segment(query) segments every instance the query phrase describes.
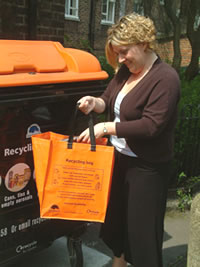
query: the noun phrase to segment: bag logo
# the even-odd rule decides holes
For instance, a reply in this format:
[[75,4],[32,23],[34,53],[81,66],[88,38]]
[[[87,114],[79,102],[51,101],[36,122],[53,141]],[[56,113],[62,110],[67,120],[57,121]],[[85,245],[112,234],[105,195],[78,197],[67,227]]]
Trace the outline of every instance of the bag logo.
[[55,204],[51,206],[51,210],[59,210],[59,209],[58,205]]
[[37,124],[33,124],[29,126],[27,130],[26,138],[30,138],[32,135],[39,134],[41,133],[40,126]]
[[87,212],[87,213],[95,215],[99,214],[99,211],[95,210],[88,209]]
[[51,216],[58,216],[59,212],[60,214],[60,209],[58,205],[54,204],[52,205],[51,205],[48,212],[51,214],[53,215]]

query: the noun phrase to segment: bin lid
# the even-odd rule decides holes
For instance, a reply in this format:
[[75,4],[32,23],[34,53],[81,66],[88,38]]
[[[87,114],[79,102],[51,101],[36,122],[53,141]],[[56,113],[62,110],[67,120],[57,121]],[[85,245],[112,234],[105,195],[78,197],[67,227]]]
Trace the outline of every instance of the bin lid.
[[77,82],[81,81],[100,80],[106,79],[108,76],[106,72],[101,69],[101,66],[97,58],[88,52],[82,50],[70,48],[64,48],[59,42],[47,41],[37,41],[15,40],[0,40],[0,87],[5,87],[25,85],[33,85],[55,83]]

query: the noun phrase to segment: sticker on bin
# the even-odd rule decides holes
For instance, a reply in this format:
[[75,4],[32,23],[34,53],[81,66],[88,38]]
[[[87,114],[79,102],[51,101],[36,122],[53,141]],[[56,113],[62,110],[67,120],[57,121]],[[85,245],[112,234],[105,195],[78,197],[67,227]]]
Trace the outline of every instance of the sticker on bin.
[[31,170],[29,166],[27,164],[23,163],[18,163],[9,169],[5,177],[5,185],[8,190],[12,192],[17,192],[21,190],[26,186],[29,181],[31,177]]
[[32,135],[36,134],[40,134],[41,133],[40,126],[37,124],[32,124],[28,129],[27,131],[26,138],[30,138]]

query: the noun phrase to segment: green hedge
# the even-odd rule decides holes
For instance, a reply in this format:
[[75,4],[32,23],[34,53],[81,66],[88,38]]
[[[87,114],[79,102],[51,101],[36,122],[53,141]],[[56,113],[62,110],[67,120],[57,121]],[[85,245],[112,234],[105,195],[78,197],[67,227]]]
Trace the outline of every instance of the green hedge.
[[183,74],[180,75],[181,83],[181,98],[179,106],[180,109],[187,105],[192,105],[193,107],[198,109],[200,106],[200,75],[197,76],[191,81],[190,82],[185,80]]
[[[198,159],[200,160],[200,76],[198,76],[193,80],[189,82],[184,80],[181,74],[181,98],[179,104],[179,115],[175,133],[175,149],[174,164],[174,168],[176,175],[174,178],[174,183],[178,185],[183,184],[190,178],[200,174],[200,169]],[[179,180],[179,176],[181,173],[185,173],[184,179]]]

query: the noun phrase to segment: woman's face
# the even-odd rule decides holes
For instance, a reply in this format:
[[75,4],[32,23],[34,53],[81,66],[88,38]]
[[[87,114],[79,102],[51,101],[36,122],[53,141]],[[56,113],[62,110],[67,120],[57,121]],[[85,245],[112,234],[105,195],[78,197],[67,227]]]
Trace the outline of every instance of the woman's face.
[[129,71],[135,74],[136,74],[140,73],[143,69],[145,65],[146,59],[146,44],[134,44],[130,45],[124,45],[120,46],[112,45],[113,51],[117,54],[118,58],[118,61],[121,65],[122,63],[124,64],[128,67]]

